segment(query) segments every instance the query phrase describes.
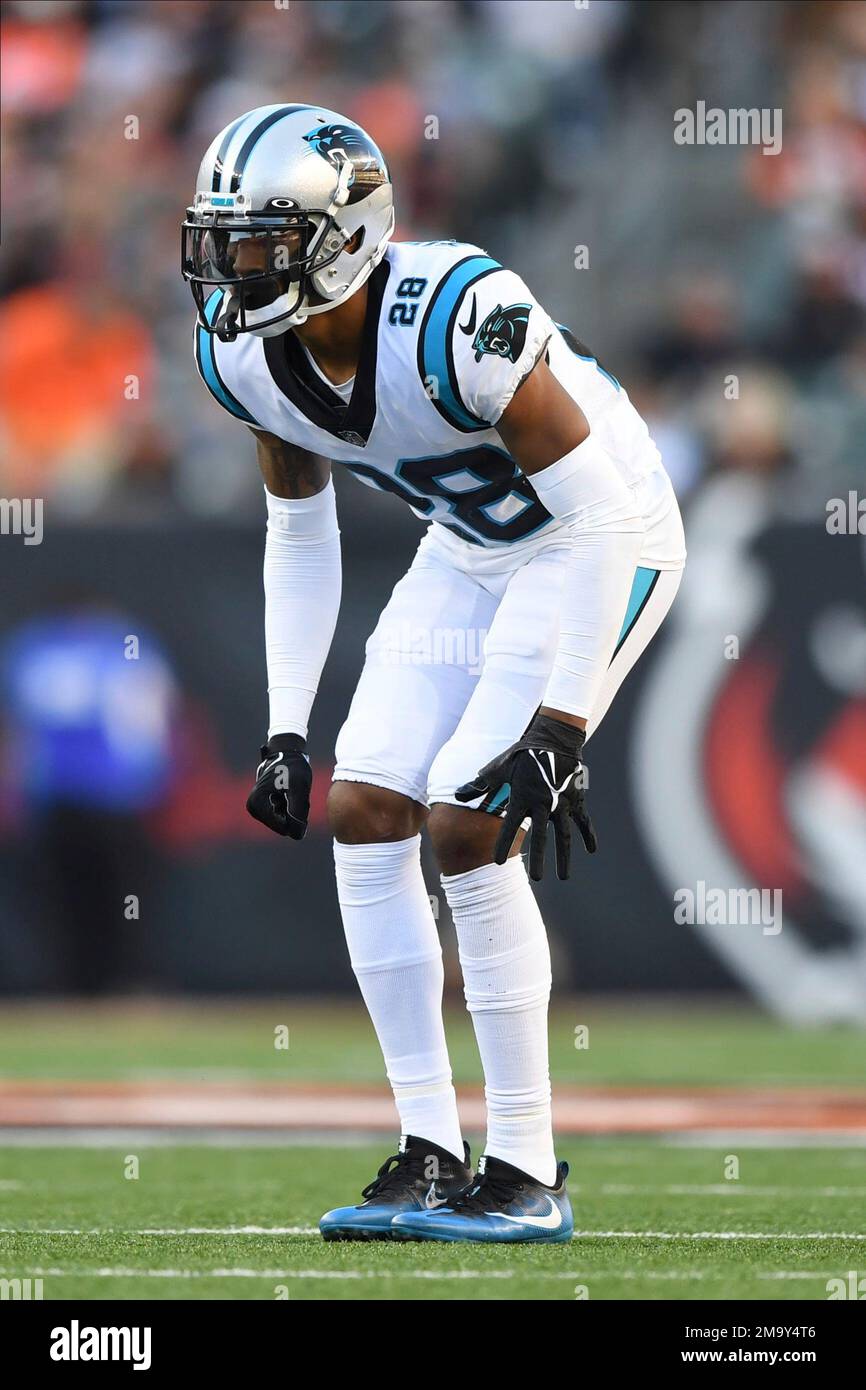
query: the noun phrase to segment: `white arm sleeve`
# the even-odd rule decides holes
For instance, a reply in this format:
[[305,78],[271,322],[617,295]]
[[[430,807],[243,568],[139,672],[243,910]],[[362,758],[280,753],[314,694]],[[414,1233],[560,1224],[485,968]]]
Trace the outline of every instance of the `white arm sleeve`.
[[309,716],[335,629],[341,595],[341,554],[333,483],[330,479],[324,489],[308,499],[281,499],[266,491],[268,516],[264,563],[265,632],[270,714],[268,736],[291,732],[306,737]]
[[562,602],[559,644],[556,659],[542,704],[588,720],[620,635],[643,542],[644,526],[631,492],[606,450],[591,436],[560,460],[530,477],[530,482],[544,506],[567,525],[572,541]]

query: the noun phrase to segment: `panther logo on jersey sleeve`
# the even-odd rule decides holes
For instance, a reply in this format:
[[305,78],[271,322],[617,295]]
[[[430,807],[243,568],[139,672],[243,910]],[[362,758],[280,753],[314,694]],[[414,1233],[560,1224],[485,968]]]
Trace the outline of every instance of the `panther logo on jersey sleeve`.
[[[460,428],[495,425],[520,383],[543,354],[556,327],[518,276],[482,255],[467,259],[463,283],[455,297],[455,308],[445,328],[448,351],[446,388],[440,391],[440,402]],[[446,285],[456,280],[461,269],[458,265]],[[446,374],[440,371],[440,380],[446,380]]]
[[531,304],[519,303],[503,307],[500,303],[488,314],[479,328],[472,344],[477,364],[485,353],[507,358],[512,362],[517,362],[524,350],[531,309]]

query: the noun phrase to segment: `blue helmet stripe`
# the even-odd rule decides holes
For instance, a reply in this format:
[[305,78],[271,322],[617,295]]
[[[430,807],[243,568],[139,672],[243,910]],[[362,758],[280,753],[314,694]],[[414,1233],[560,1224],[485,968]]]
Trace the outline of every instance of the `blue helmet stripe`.
[[213,192],[219,191],[223,166],[230,142],[246,117],[242,116],[227,126],[216,157],[212,179],[211,188]]
[[[216,363],[213,336],[199,325],[196,329],[196,360],[201,376],[217,401],[235,417],[251,425],[257,425],[256,421],[227,388],[220,377]],[[208,300],[205,309],[205,316],[209,324],[213,324],[223,291],[215,290]]]
[[241,178],[250,155],[261,137],[275,124],[287,116],[296,112],[312,109],[304,104],[291,104],[283,106],[272,112],[256,125],[248,135],[235,159],[230,185],[229,192],[235,193],[239,190]]
[[428,307],[420,329],[418,347],[418,370],[425,384],[432,377],[436,382],[438,395],[432,398],[434,406],[450,425],[464,431],[490,429],[490,423],[480,419],[469,411],[461,399],[453,361],[452,336],[455,316],[462,297],[469,286],[483,276],[501,268],[500,263],[485,255],[472,255],[457,263],[440,281]]

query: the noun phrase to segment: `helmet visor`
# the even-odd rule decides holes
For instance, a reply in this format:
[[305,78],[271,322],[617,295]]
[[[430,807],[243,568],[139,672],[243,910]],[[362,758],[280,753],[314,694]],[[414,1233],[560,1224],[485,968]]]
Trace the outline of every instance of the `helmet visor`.
[[[200,323],[213,331],[204,314],[205,303],[215,289],[231,290],[238,309],[237,331],[252,326],[247,317],[254,314],[256,326],[263,327],[286,316],[301,304],[305,290],[305,281],[321,239],[316,223],[302,215],[295,219],[281,219],[278,225],[249,221],[243,227],[187,220],[182,226],[182,273],[190,285],[199,310]],[[275,319],[268,318],[265,312],[271,305],[275,310]]]

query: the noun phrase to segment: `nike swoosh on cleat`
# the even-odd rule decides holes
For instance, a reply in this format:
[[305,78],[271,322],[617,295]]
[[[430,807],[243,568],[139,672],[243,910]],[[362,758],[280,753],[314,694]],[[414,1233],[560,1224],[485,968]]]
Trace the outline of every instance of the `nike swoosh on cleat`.
[[475,330],[477,307],[476,295],[473,292],[472,304],[469,321],[467,325],[458,325],[460,331],[467,335],[473,334]]
[[563,1223],[562,1213],[549,1197],[550,1211],[546,1215],[524,1216],[514,1216],[499,1212],[487,1212],[486,1215],[493,1217],[500,1217],[520,1225],[539,1227],[552,1230],[559,1228]]
[[259,776],[263,776],[271,770],[283,760],[283,753],[281,753],[270,762],[264,761],[259,770]]
[[447,1205],[449,1199],[446,1197],[438,1197],[435,1192],[435,1185],[432,1184],[426,1195],[425,1201],[425,1205],[428,1210],[433,1210],[442,1206]]

